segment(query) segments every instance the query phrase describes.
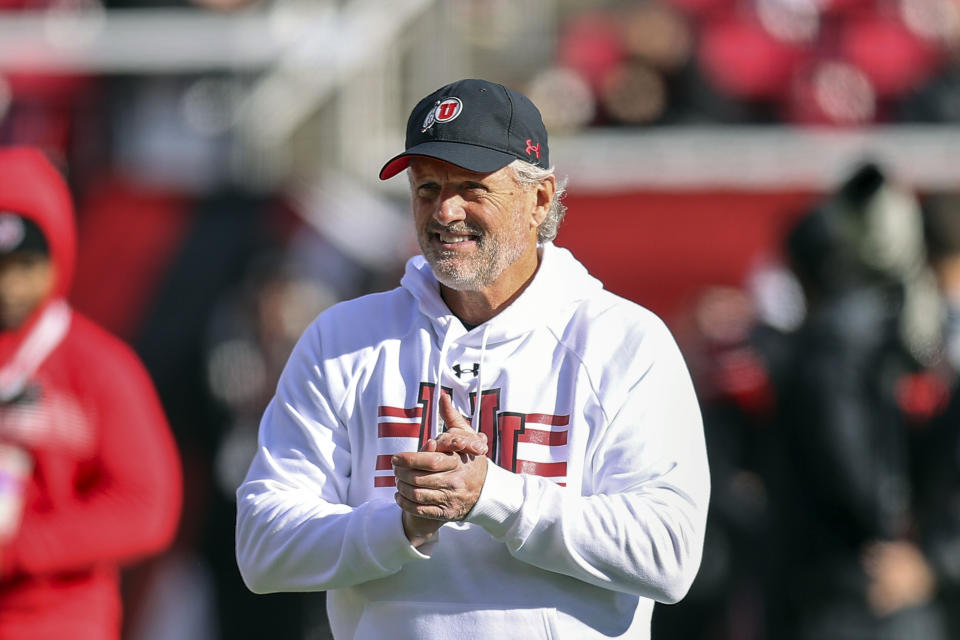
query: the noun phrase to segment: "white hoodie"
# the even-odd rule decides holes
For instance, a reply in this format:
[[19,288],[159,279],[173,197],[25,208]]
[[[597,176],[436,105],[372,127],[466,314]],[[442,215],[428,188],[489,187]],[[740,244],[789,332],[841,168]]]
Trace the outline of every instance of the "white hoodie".
[[[681,354],[664,324],[645,308],[608,293],[567,250],[546,244],[534,281],[506,310],[468,332],[442,301],[437,281],[421,256],[409,261],[400,288],[342,303],[321,314],[296,345],[260,426],[259,450],[238,493],[237,558],[245,583],[255,592],[328,590],[328,617],[337,640],[527,638],[649,638],[653,601],[676,602],[687,592],[700,563],[709,492],[709,478],[699,407]],[[390,462],[391,453],[416,450],[420,441],[437,433],[437,382],[452,393],[455,406],[489,437],[492,460],[480,498],[464,522],[444,524],[435,541],[416,550],[404,536]],[[472,411],[478,389],[481,393],[480,411]]]

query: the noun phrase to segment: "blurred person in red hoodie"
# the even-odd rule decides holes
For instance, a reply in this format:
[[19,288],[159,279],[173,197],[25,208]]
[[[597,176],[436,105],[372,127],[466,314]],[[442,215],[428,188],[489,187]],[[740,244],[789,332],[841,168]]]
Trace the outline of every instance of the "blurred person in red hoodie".
[[120,638],[121,624],[120,568],[164,548],[172,541],[178,524],[182,494],[180,461],[168,424],[150,377],[131,348],[70,308],[66,297],[73,274],[76,249],[73,205],[66,181],[41,152],[30,148],[0,148],[0,639],[35,640],[44,639],[103,640]]

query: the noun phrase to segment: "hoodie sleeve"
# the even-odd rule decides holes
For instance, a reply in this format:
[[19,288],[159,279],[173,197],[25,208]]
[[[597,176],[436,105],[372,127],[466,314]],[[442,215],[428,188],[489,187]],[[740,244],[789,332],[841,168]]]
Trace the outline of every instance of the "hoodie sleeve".
[[709,496],[709,475],[700,410],[690,378],[677,346],[664,326],[656,334],[659,356],[639,376],[598,437],[584,472],[584,495],[577,495],[545,478],[515,474],[490,464],[486,484],[468,520],[481,526],[506,545],[514,558],[546,570],[563,574],[600,587],[638,595],[667,603],[677,602],[686,594],[700,566]]
[[294,350],[279,381],[278,388],[261,421],[258,451],[237,495],[236,555],[240,572],[248,588],[257,593],[330,589],[350,586],[397,573],[407,562],[426,558],[410,545],[403,531],[400,507],[392,500],[375,499],[350,507],[348,497],[352,455],[350,434],[332,404],[331,382],[318,363],[323,362],[319,327],[315,325],[305,333]]
[[73,498],[58,503],[56,509],[32,509],[26,513],[17,536],[0,551],[3,575],[44,574],[84,569],[102,563],[126,563],[163,549],[172,541],[179,519],[182,492],[180,462],[168,424],[152,383],[139,360],[130,349],[115,339],[100,332],[83,333],[83,354],[74,356],[83,359],[84,396],[96,409],[98,448],[94,458],[75,484]]

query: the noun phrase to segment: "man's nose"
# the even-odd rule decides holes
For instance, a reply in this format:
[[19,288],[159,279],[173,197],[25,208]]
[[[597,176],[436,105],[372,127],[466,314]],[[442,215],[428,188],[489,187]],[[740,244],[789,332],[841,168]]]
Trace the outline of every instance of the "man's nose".
[[464,199],[455,193],[444,193],[439,199],[434,215],[434,219],[441,224],[448,225],[453,222],[465,219],[466,215],[464,209]]

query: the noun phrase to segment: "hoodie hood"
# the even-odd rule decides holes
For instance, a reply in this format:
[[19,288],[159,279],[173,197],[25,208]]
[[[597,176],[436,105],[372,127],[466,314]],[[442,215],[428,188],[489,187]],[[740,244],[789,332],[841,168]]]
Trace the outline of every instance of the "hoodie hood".
[[[569,307],[599,292],[602,288],[602,283],[588,274],[587,270],[565,249],[547,243],[541,247],[539,266],[534,278],[518,298],[499,314],[468,331],[463,324],[450,310],[440,295],[440,284],[423,256],[416,256],[408,261],[401,285],[416,299],[420,313],[428,320],[439,352],[436,368],[436,381],[442,388],[448,353],[454,344],[480,349],[473,378],[477,393],[484,389],[483,381],[486,375],[486,355],[488,346],[492,347],[522,337],[558,317]],[[439,393],[434,395],[432,434],[439,433]],[[471,421],[475,432],[480,430],[480,410],[474,410]]]
[[454,316],[440,295],[440,286],[424,256],[417,256],[408,260],[401,284],[418,302],[420,312],[429,319],[437,335],[472,346],[478,346],[485,333],[488,344],[492,345],[520,337],[545,324],[566,308],[594,295],[602,289],[602,283],[588,273],[585,267],[566,249],[547,243],[541,247],[541,259],[536,275],[525,291],[502,312],[470,331]]
[[62,298],[66,296],[74,274],[76,250],[76,234],[71,194],[64,178],[42,152],[34,148],[14,147],[0,150],[0,212],[12,212],[35,222],[43,233],[49,247],[51,260],[55,268],[55,282],[50,298]]

